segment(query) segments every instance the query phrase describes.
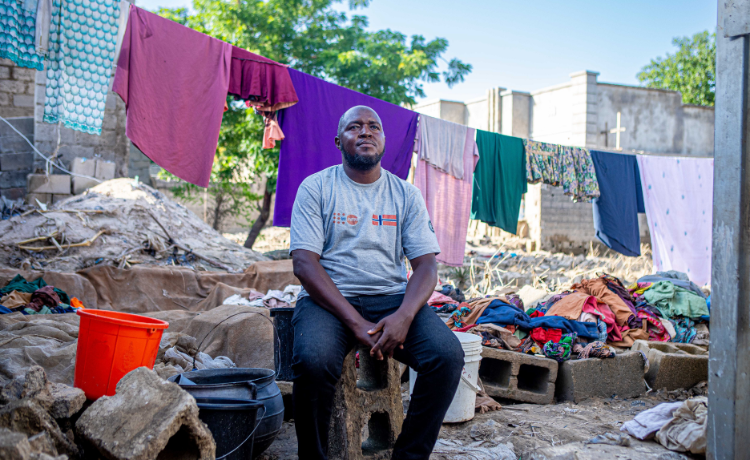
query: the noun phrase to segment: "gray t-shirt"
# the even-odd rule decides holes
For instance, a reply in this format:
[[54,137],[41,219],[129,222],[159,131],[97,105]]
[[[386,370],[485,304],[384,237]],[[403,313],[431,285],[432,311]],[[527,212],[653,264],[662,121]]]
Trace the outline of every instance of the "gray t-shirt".
[[[383,169],[380,179],[371,184],[359,184],[349,178],[340,164],[311,175],[300,184],[294,204],[291,219],[291,238],[290,253],[300,248],[320,254],[320,262],[344,297],[363,295],[388,295],[404,293],[407,281],[404,258],[413,259],[429,253],[439,254],[440,250],[424,201],[418,189]],[[303,288],[299,297],[307,295]]]

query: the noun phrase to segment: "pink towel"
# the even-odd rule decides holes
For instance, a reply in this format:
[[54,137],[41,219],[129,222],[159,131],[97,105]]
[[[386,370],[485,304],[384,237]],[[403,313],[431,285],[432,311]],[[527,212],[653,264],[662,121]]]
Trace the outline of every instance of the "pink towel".
[[463,179],[458,179],[435,168],[423,160],[418,160],[416,167],[414,184],[422,192],[441,251],[436,257],[438,262],[453,266],[463,266],[469,218],[471,211],[472,179],[474,169],[479,158],[474,129],[468,129],[466,140],[463,153],[464,171]]
[[126,135],[141,151],[160,166],[178,177],[196,185],[207,187],[216,150],[229,81],[232,50],[231,45],[139,8],[132,6],[112,88],[125,102],[127,110]]

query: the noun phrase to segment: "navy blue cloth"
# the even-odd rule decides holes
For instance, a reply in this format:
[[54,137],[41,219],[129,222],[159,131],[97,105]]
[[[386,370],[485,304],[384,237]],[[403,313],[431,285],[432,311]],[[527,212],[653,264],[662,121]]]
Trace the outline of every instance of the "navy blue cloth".
[[558,316],[544,316],[532,318],[524,312],[514,306],[497,299],[491,302],[477,321],[477,324],[481,324],[492,323],[500,326],[513,325],[520,329],[529,331],[538,327],[560,329],[565,333],[570,333],[575,332],[579,337],[587,339],[598,339],[598,332],[596,323],[590,322],[582,322],[571,320]]
[[634,155],[620,154],[591,150],[590,154],[594,165],[601,196],[593,200],[593,213],[594,225],[598,239],[608,247],[627,256],[640,256],[640,238],[637,213],[644,213],[645,209],[638,165]]
[[12,313],[12,310],[4,306],[0,305],[0,314],[5,314]]

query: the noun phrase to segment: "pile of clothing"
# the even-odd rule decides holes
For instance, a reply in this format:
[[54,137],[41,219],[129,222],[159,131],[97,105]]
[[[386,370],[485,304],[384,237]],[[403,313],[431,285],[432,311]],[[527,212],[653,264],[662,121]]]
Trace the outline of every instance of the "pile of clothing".
[[450,284],[446,284],[436,287],[428,301],[428,305],[438,314],[451,314],[456,316],[459,319],[463,312],[467,312],[469,308],[464,295],[460,289]]
[[616,356],[613,346],[630,348],[635,340],[670,341],[703,345],[708,343],[709,300],[699,287],[690,281],[685,274],[672,271],[645,276],[628,288],[617,278],[604,274],[596,278],[582,280],[563,292],[550,295],[526,309],[520,295],[510,294],[470,300],[453,312],[447,324],[455,331],[472,333],[481,337],[484,346],[541,355],[561,362],[573,358],[583,359],[591,357],[608,358]]
[[257,291],[253,290],[246,296],[236,294],[229,297],[224,300],[223,305],[240,305],[264,308],[272,309],[277,308],[287,308],[294,307],[301,289],[301,285],[287,285],[283,291],[270,289],[265,295]]
[[46,283],[42,277],[30,282],[20,275],[16,275],[4,288],[0,289],[0,314],[6,314],[16,312],[20,312],[25,315],[74,313],[83,306],[78,299],[69,297],[67,293]]

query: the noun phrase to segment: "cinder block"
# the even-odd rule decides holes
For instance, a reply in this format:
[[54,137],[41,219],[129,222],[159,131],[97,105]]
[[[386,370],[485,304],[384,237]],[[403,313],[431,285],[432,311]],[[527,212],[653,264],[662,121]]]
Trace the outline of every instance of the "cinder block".
[[95,178],[103,180],[109,180],[114,179],[115,175],[115,170],[116,166],[115,163],[103,160],[96,160],[96,167]]
[[0,194],[7,199],[12,200],[16,200],[22,198],[26,195],[26,191],[25,187],[19,187],[17,188],[12,188],[0,190]]
[[635,351],[642,351],[646,353],[649,360],[649,369],[646,375],[646,380],[650,387],[656,390],[664,388],[670,391],[683,388],[690,388],[703,381],[708,379],[708,350],[695,345],[640,340],[636,340],[631,349]]
[[77,157],[73,159],[71,166],[71,171],[75,174],[85,175],[89,176],[94,177],[96,173],[96,159],[92,159]]
[[71,185],[70,176],[66,175],[61,175],[29,174],[27,188],[30,193],[68,194],[71,192]]
[[55,194],[53,195],[52,196],[52,204],[55,204],[73,196],[74,195],[68,194]]
[[35,70],[27,68],[19,67],[13,67],[13,79],[21,81],[35,81]]
[[479,374],[486,391],[490,396],[540,404],[553,404],[555,394],[555,384],[558,374],[558,363],[553,360],[512,351],[483,347],[482,352],[482,360],[480,364]]
[[26,94],[15,94],[13,97],[13,102],[15,107],[34,108],[34,96]]
[[26,202],[31,205],[37,205],[37,199],[41,204],[52,205],[52,195],[47,193],[28,193],[26,196]]
[[72,177],[72,189],[74,195],[79,195],[81,194],[90,188],[94,187],[100,183],[93,179],[89,179],[81,177]]
[[572,401],[576,403],[592,397],[609,397],[616,395],[621,398],[629,398],[639,396],[647,390],[644,379],[645,362],[641,353],[629,351],[618,355],[614,358],[604,359],[595,358],[566,361],[560,365],[557,379],[555,396],[558,401]]
[[0,155],[0,170],[5,171],[26,170],[30,170],[33,165],[34,155],[29,152],[27,153],[12,153]]
[[24,187],[26,184],[27,171],[0,171],[0,189],[4,189]]
[[[369,356],[369,348],[357,347],[347,355],[344,361],[342,376],[337,385],[333,405],[333,413],[329,430],[328,458],[336,460],[384,459],[390,457],[396,439],[402,428],[403,420],[403,405],[401,397],[400,375],[398,362],[392,359],[377,361]],[[355,368],[355,356],[360,350],[360,369]]]
[[0,79],[5,80],[9,79],[10,77],[10,68],[8,67],[0,66]]

